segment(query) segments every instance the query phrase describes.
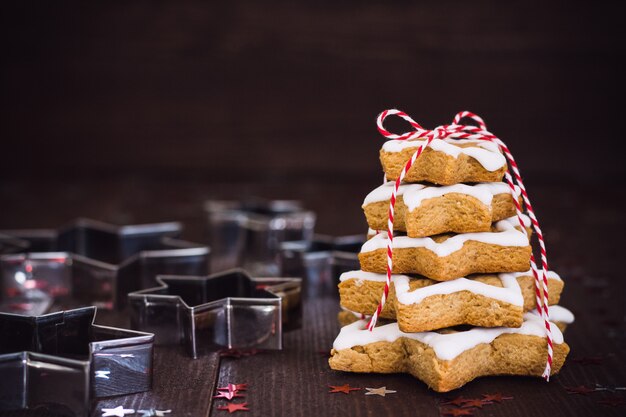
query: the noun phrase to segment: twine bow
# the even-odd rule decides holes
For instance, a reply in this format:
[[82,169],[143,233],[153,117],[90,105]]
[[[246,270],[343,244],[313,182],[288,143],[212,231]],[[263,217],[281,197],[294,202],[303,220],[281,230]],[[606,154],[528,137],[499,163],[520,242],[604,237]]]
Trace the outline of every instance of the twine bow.
[[[405,113],[396,109],[384,110],[377,118],[377,124],[378,130],[385,138],[399,140],[420,139],[424,141],[412,155],[405,165],[395,183],[390,200],[388,216],[387,243],[387,272],[384,290],[378,305],[368,324],[368,330],[373,330],[387,299],[392,276],[393,260],[393,240],[394,210],[399,186],[409,170],[426,147],[430,145],[433,140],[454,139],[485,140],[497,144],[508,161],[508,166],[515,177],[515,181],[508,169],[505,173],[505,180],[511,190],[521,231],[528,236],[522,216],[523,210],[519,200],[518,187],[525,204],[527,212],[539,242],[541,256],[542,270],[540,276],[532,251],[530,262],[535,284],[535,292],[537,308],[544,322],[548,354],[546,365],[542,377],[547,381],[550,375],[553,356],[553,348],[551,328],[549,320],[548,301],[548,284],[547,280],[548,264],[544,238],[520,174],[519,169],[512,154],[506,145],[497,137],[488,131],[484,120],[476,114],[466,111],[456,114],[451,124],[439,126],[432,130],[425,129]],[[385,130],[383,123],[388,116],[398,116],[408,122],[414,130],[403,133],[399,135]],[[477,125],[460,125],[464,118],[468,118]]]

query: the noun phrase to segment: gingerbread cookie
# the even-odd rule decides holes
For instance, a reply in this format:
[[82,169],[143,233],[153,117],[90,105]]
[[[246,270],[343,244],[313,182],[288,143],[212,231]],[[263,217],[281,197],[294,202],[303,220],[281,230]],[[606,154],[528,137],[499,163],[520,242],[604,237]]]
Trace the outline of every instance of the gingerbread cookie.
[[[422,237],[451,232],[456,233],[483,232],[490,230],[492,223],[515,215],[517,210],[508,184],[501,182],[496,183],[482,183],[474,185],[459,184],[438,187],[419,184],[403,184],[399,186],[394,213],[394,231],[407,232],[408,237]],[[394,182],[387,182],[375,189],[367,195],[362,205],[369,227],[376,230],[387,230],[389,203],[394,186]]]
[[341,311],[337,315],[338,322],[341,327],[345,326],[359,320],[363,320],[367,317],[364,314],[348,310],[344,307],[341,307]]
[[[408,333],[402,332],[396,323],[379,326],[370,331],[366,329],[367,321],[361,320],[342,328],[334,343],[329,364],[332,369],[346,372],[408,373],[421,380],[434,390],[440,392],[447,392],[460,387],[477,377],[493,375],[512,375],[541,376],[544,370],[547,349],[543,321],[536,316],[526,313],[521,328],[474,328],[464,331],[451,330],[436,332]],[[569,350],[558,327],[553,325],[553,358],[551,374],[557,374],[564,362]]]
[[[439,281],[445,281],[476,273],[509,272],[520,272],[529,270],[531,250],[527,236],[516,228],[517,216],[497,222],[494,227],[495,232],[486,232],[459,234],[451,236],[443,235],[421,238],[413,238],[406,236],[395,237],[393,241],[393,274],[414,273]],[[359,256],[362,271],[385,273],[387,266],[387,237],[383,234],[378,234],[363,244]],[[529,219],[524,215],[526,223],[530,223]]]
[[[552,305],[549,307],[550,315],[550,320],[559,328],[562,333],[564,333],[568,326],[574,322],[574,316],[572,312],[564,307],[557,305]],[[346,326],[360,320],[364,320],[370,318],[367,315],[349,310],[342,306],[340,311],[337,316],[338,323],[342,327]],[[392,321],[381,318],[379,321],[380,325],[389,323]],[[540,314],[535,310],[528,312],[540,318]]]
[[[397,320],[402,331],[407,332],[415,332],[432,330],[464,324],[488,327],[504,326],[511,327],[520,327],[522,320],[522,313],[535,307],[535,293],[532,272],[514,273],[494,275],[479,275],[443,282],[439,282],[421,277],[414,278],[404,275],[393,275],[388,298],[379,317]],[[360,314],[371,315],[376,309],[384,288],[386,275],[360,271],[351,271],[341,274],[339,288],[342,307]],[[556,273],[550,272],[547,275],[551,303],[557,303],[564,283]]]
[[[448,185],[469,182],[497,182],[501,181],[506,170],[506,160],[495,143],[479,140],[435,139],[422,153],[407,173],[404,179],[405,182],[418,182],[423,181],[441,185]],[[389,140],[383,144],[380,154],[382,166],[388,180],[396,180],[407,162],[419,146],[426,142],[422,140]]]
[[368,240],[380,233],[381,233],[381,231],[375,230],[371,228],[368,227],[368,230],[366,234],[366,239]]
[[[355,372],[410,373],[438,391],[450,391],[482,375],[533,375],[546,377],[559,371],[569,350],[559,329],[574,320],[558,306],[549,309],[559,321],[551,326],[534,305],[538,302],[546,305],[558,301],[563,285],[557,274],[547,273],[547,287],[536,292],[536,286],[544,286],[529,270],[532,251],[530,243],[530,218],[521,215],[518,223],[519,190],[524,188],[517,166],[506,145],[488,131],[483,119],[469,112],[458,113],[451,124],[428,130],[399,110],[391,109],[380,113],[377,122],[379,132],[388,139],[380,151],[380,159],[388,182],[366,196],[362,206],[370,228],[369,240],[362,245],[359,257],[361,270],[343,274],[339,286],[343,311],[339,315],[341,322],[355,322],[343,328],[334,343],[329,362],[332,369]],[[384,128],[383,121],[392,114],[408,121],[415,131],[395,135]],[[543,236],[538,232],[542,264],[547,265]],[[507,170],[507,160],[511,166],[511,176],[507,175],[507,185],[501,182]],[[528,197],[523,195],[529,215],[534,216]],[[474,126],[461,124],[464,118],[472,119]],[[521,187],[510,192],[508,183]],[[390,216],[389,208],[392,200],[395,206]],[[461,330],[460,326],[478,326]]]
[[[550,321],[557,325],[561,332],[564,332],[568,326],[573,323],[575,319],[574,315],[571,311],[564,307],[557,305],[550,305],[548,309],[549,311]],[[536,309],[529,312],[537,317],[541,317],[540,316]]]

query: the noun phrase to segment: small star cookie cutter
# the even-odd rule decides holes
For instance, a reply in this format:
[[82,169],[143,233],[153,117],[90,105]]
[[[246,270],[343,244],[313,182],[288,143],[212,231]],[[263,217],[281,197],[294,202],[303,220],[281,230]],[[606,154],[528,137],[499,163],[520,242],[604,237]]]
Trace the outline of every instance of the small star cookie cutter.
[[300,200],[275,200],[254,197],[241,200],[207,200],[204,205],[209,243],[213,251],[213,263],[214,271],[221,271],[240,266],[256,276],[280,276],[278,257],[281,242],[298,240],[310,242],[313,238],[316,215],[313,211],[306,210]]
[[322,295],[335,295],[340,275],[345,272],[360,268],[358,257],[361,247],[366,240],[366,235],[359,235],[333,236],[316,234],[312,242],[300,241],[290,241],[281,243],[280,262],[282,275],[304,277],[306,297],[316,297]]
[[154,335],[147,333],[97,325],[93,324],[96,313],[94,306],[36,316],[28,316],[9,313],[0,313],[0,399],[0,411],[44,407],[53,410],[88,416],[92,399],[147,391],[151,388]]
[[131,327],[156,334],[156,344],[183,344],[191,357],[195,358],[205,353],[222,349],[282,349],[283,331],[300,327],[302,318],[301,278],[252,278],[241,268],[205,276],[158,276],[157,280],[161,286],[132,293],[128,295],[131,314]]
[[0,310],[19,313],[42,314],[53,304],[58,304],[56,310],[77,306],[94,305],[107,309],[123,309],[126,304],[126,296],[128,292],[156,285],[156,274],[206,274],[208,270],[209,247],[176,239],[182,229],[181,224],[176,222],[137,225],[117,226],[88,219],[78,219],[58,230],[32,230],[2,231],[2,235],[12,237],[4,239],[1,247],[8,253],[0,255],[0,296],[2,303]]

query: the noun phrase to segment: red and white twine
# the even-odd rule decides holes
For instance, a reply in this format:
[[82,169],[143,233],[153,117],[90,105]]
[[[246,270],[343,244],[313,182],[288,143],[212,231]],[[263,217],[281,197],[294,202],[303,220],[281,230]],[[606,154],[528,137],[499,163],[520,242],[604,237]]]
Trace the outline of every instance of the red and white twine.
[[[395,182],[389,204],[387,238],[387,274],[383,293],[380,301],[368,324],[368,330],[373,330],[387,299],[391,281],[393,265],[394,213],[398,189],[406,174],[424,150],[434,139],[459,139],[486,140],[497,144],[507,159],[509,168],[513,173],[515,181],[508,170],[505,173],[505,180],[509,187],[514,198],[518,220],[523,233],[527,234],[524,222],[522,218],[522,210],[516,185],[518,186],[534,230],[539,241],[542,267],[541,277],[538,270],[534,256],[531,252],[531,267],[535,283],[537,309],[544,321],[548,352],[546,366],[542,376],[549,381],[553,356],[553,346],[548,306],[548,285],[547,278],[548,264],[544,238],[519,171],[518,165],[508,147],[497,137],[488,131],[485,122],[477,115],[467,111],[460,112],[454,118],[452,124],[440,126],[432,130],[425,129],[404,112],[394,109],[383,111],[377,118],[377,126],[379,131],[385,138],[399,140],[422,139],[423,143],[416,150],[406,164]],[[409,123],[414,130],[398,135],[388,131],[383,127],[384,119],[393,115],[400,117]],[[459,124],[463,118],[469,118],[479,126]]]

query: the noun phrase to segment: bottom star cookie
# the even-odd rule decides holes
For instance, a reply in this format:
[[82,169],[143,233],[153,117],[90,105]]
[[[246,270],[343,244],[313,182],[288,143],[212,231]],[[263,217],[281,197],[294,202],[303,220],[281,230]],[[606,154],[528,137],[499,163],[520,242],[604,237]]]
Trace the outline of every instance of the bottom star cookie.
[[[421,380],[436,392],[447,392],[458,388],[478,377],[496,375],[542,376],[547,353],[543,322],[538,316],[526,312],[521,328],[474,328],[464,331],[444,330],[437,332],[403,333],[395,322],[377,327],[371,332],[366,329],[366,321],[360,320],[342,328],[334,343],[329,364],[333,370],[363,373],[408,373]],[[569,351],[569,346],[564,342],[562,334],[557,326],[552,324],[554,355],[551,374],[557,373],[562,366]]]

